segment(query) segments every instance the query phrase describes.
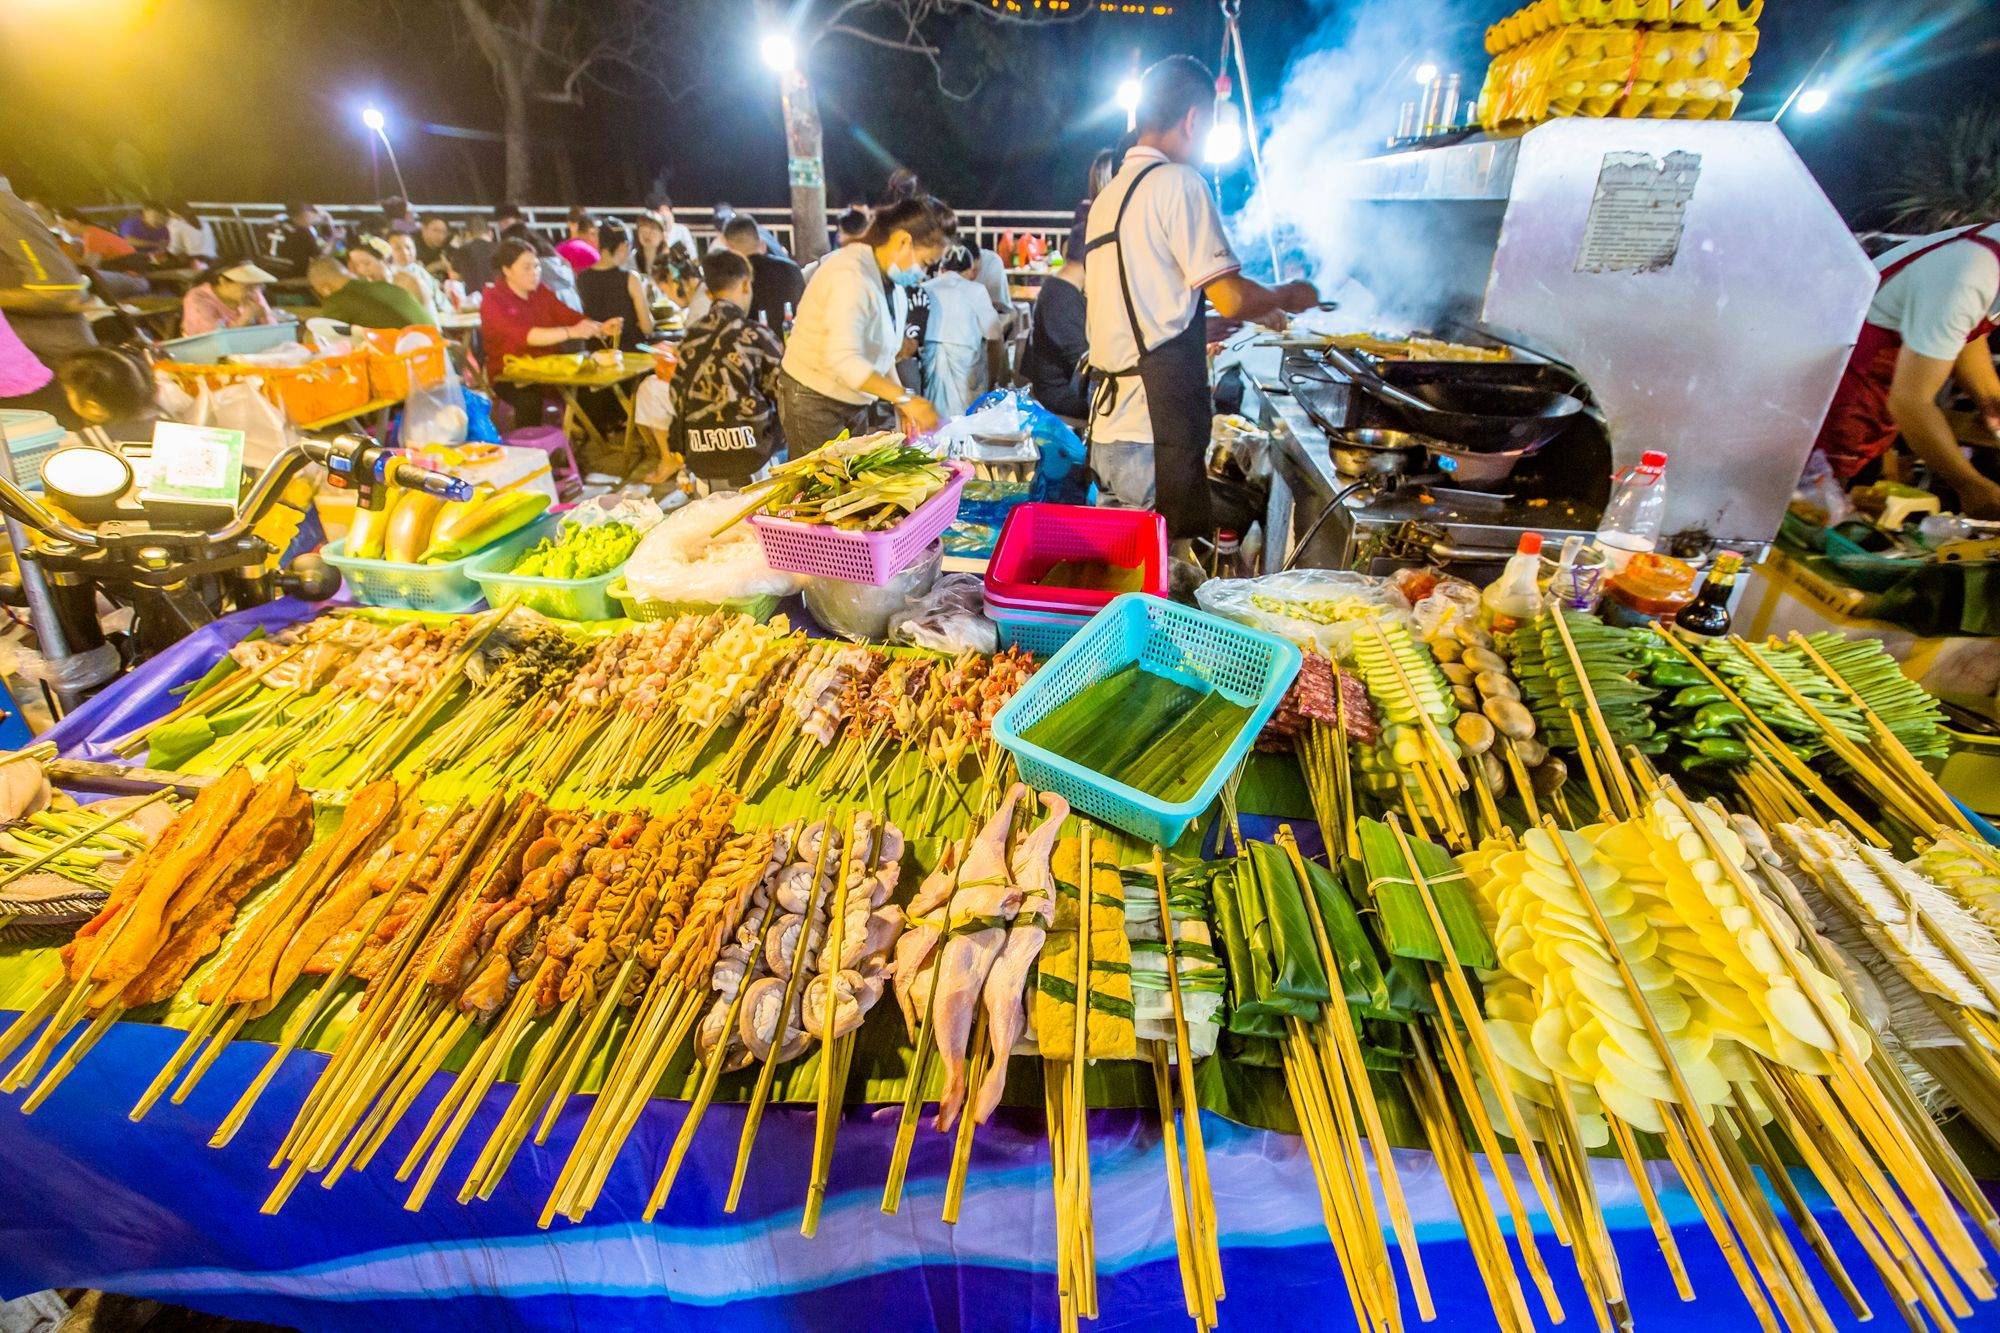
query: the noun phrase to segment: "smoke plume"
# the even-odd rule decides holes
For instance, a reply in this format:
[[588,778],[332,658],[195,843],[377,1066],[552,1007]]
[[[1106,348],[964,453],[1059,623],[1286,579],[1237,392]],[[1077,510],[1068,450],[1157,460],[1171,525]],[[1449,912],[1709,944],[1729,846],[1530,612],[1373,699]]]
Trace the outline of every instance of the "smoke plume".
[[1306,277],[1340,307],[1323,325],[1332,330],[1362,329],[1390,333],[1437,327],[1445,318],[1477,315],[1454,307],[1451,284],[1440,271],[1444,239],[1433,232],[1438,225],[1461,227],[1466,219],[1414,204],[1380,205],[1357,199],[1351,164],[1384,153],[1406,101],[1422,102],[1425,92],[1414,73],[1426,61],[1462,75],[1460,103],[1476,97],[1484,69],[1482,6],[1470,3],[1413,3],[1408,0],[1367,0],[1332,11],[1287,70],[1275,107],[1260,111],[1263,182],[1230,223],[1246,260],[1268,263],[1274,246],[1283,278]]

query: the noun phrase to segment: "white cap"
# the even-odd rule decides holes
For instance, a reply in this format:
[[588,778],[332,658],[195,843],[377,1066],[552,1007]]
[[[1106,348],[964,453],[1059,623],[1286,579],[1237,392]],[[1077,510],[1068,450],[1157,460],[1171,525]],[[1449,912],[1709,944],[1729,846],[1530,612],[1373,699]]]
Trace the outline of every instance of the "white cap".
[[269,284],[278,280],[274,276],[253,263],[245,262],[218,273],[218,277],[244,284]]

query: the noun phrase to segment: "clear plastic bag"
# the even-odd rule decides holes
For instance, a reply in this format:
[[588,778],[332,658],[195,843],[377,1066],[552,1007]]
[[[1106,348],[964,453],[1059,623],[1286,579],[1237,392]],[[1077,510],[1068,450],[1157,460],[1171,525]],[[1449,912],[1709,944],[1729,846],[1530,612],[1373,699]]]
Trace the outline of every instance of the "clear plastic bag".
[[887,627],[888,642],[953,653],[972,651],[988,655],[998,651],[998,626],[985,615],[983,583],[978,575],[956,573],[940,577],[920,603],[893,617]]
[[1433,638],[1444,625],[1477,622],[1481,591],[1472,584],[1451,577],[1437,581],[1430,594],[1417,603],[1412,612],[1413,626],[1418,637],[1427,640]]
[[642,491],[629,490],[599,495],[576,506],[563,516],[563,526],[591,527],[614,522],[624,523],[642,534],[650,531],[664,520],[665,514],[658,502]]
[[887,636],[891,622],[929,594],[938,579],[943,554],[941,546],[934,545],[921,558],[881,586],[827,577],[807,577],[803,593],[806,608],[820,625],[832,634],[855,641],[880,641]]
[[1331,657],[1343,658],[1360,623],[1371,616],[1381,620],[1409,618],[1408,600],[1382,579],[1350,571],[1312,569],[1291,571],[1245,580],[1209,580],[1196,589],[1196,601],[1204,610],[1277,635]]
[[784,596],[798,591],[805,581],[801,576],[772,569],[766,562],[754,530],[747,522],[737,522],[719,534],[715,531],[742,512],[746,501],[736,492],[726,492],[690,501],[652,528],[642,539],[625,565],[626,584],[633,596],[649,600],[713,603],[766,595]]

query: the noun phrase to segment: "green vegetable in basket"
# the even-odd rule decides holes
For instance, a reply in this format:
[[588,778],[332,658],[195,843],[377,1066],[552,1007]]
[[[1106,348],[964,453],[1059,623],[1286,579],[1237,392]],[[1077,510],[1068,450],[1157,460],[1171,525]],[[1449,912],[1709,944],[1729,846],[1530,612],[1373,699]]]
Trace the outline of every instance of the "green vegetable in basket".
[[760,511],[793,521],[830,525],[850,530],[869,531],[890,528],[936,494],[950,480],[951,472],[931,454],[890,431],[854,439],[836,439],[811,453],[774,468],[769,479],[750,488],[757,501],[737,514],[738,519]]
[[1025,730],[1025,739],[1078,765],[1166,802],[1186,800],[1212,772],[1241,730],[1251,710],[1215,689],[1202,689],[1130,663],[1079,692]]
[[589,526],[566,524],[555,537],[544,539],[524,555],[510,572],[517,576],[568,580],[591,579],[610,572],[623,564],[639,541],[641,534],[633,525],[614,521]]

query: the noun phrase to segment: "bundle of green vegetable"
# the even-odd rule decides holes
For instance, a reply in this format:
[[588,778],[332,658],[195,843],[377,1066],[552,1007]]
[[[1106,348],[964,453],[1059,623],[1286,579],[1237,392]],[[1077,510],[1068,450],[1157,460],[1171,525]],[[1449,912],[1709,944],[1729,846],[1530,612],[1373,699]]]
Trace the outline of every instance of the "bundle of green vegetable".
[[1903,671],[1900,665],[1884,650],[1879,640],[1847,637],[1827,630],[1807,637],[1806,642],[1849,689],[1856,693],[1914,757],[1944,759],[1951,748],[1944,726],[1944,715],[1936,698]]
[[[1197,1059],[1213,1053],[1221,1023],[1226,977],[1210,931],[1212,867],[1203,862],[1175,866],[1168,874],[1166,900],[1174,924],[1175,958],[1190,1050]],[[1125,930],[1130,943],[1130,977],[1136,1038],[1172,1043],[1174,1036],[1171,997],[1168,984],[1165,945],[1154,878],[1149,866],[1126,867],[1121,873],[1125,902]]]
[[588,526],[565,523],[556,536],[544,539],[523,555],[510,572],[517,576],[571,580],[595,578],[613,571],[625,562],[641,538],[641,531],[629,524],[613,521]]
[[1025,730],[1025,739],[1068,760],[1163,801],[1174,802],[1190,797],[1219,763],[1248,720],[1251,709],[1211,687],[1192,684],[1147,671],[1134,662],[1087,687]]
[[750,509],[794,521],[830,525],[852,530],[878,530],[895,524],[928,500],[950,480],[951,472],[932,454],[907,442],[899,433],[886,432],[854,439],[836,440],[811,453],[776,467],[768,480],[751,489],[759,501]]
[[[1406,783],[1415,784],[1414,771],[1428,759],[1458,758],[1462,752],[1453,735],[1458,712],[1450,686],[1428,649],[1418,643],[1401,620],[1369,619],[1355,634],[1351,645],[1355,663],[1382,725],[1380,740],[1373,750],[1362,750],[1357,761],[1365,787],[1378,793],[1393,792]],[[1434,755],[1427,736],[1434,735],[1443,755]]]
[[[1735,644],[1723,639],[1704,640],[1697,649],[1706,663],[1765,725],[1785,739],[1802,758],[1813,759],[1829,749],[1820,725],[1795,703],[1786,690]],[[1869,730],[1860,712],[1837,683],[1827,679],[1799,648],[1774,642],[1758,646],[1757,653],[1767,667],[1802,696],[1846,739],[1860,744],[1868,740]],[[1703,683],[1693,668],[1682,663],[1680,668],[1697,676],[1695,683]]]
[[[1658,753],[1667,743],[1657,732],[1652,708],[1660,691],[1645,680],[1653,631],[1608,626],[1593,616],[1559,610],[1596,701],[1617,747],[1635,746],[1645,753]],[[1580,717],[1587,706],[1583,683],[1551,615],[1547,615],[1509,635],[1513,674],[1547,744],[1567,750],[1576,750],[1579,741],[1570,719],[1573,712]]]

